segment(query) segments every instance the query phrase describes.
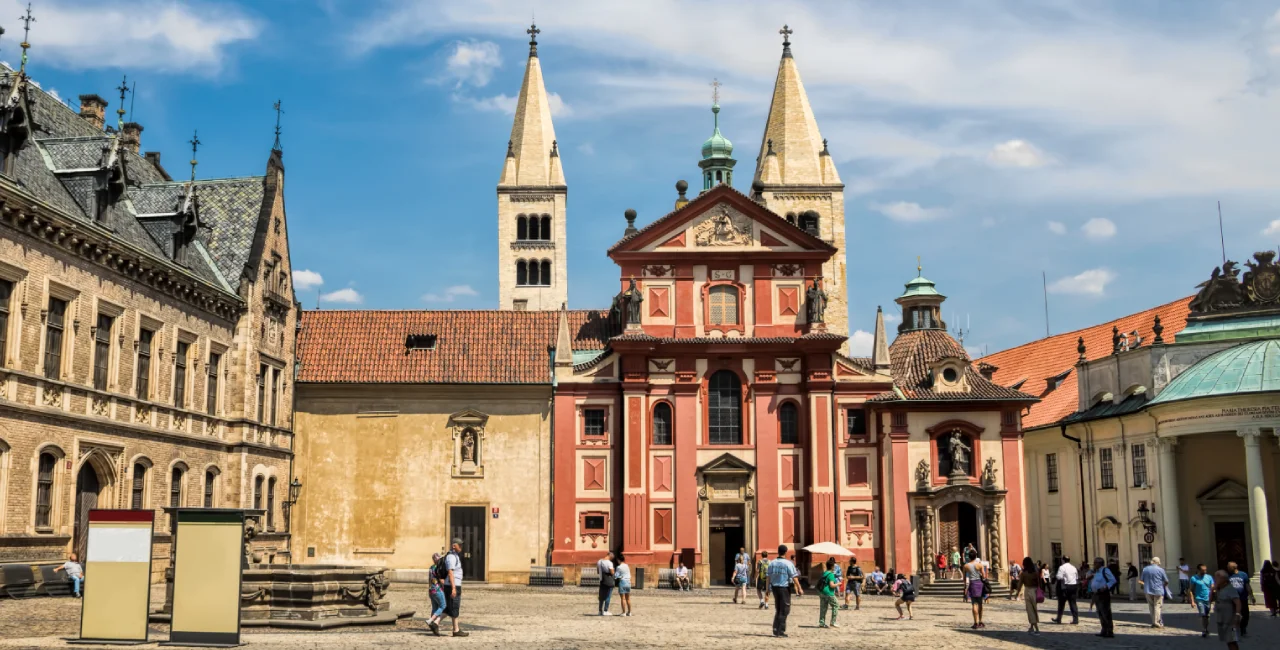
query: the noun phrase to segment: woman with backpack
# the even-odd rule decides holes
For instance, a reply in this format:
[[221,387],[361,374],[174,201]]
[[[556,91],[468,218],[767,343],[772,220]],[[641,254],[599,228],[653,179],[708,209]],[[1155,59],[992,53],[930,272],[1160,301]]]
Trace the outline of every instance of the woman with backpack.
[[1040,572],[1032,558],[1026,557],[1023,561],[1023,570],[1019,577],[1029,625],[1028,634],[1039,635],[1038,603],[1043,602],[1044,597],[1043,582]]
[[598,611],[600,616],[611,616],[610,603],[613,590],[616,586],[615,577],[615,570],[613,562],[614,553],[610,550],[605,557],[597,561],[597,569],[599,577],[598,602]]
[[747,586],[750,580],[751,567],[748,559],[740,553],[735,564],[732,579],[732,583],[735,588],[733,600],[733,604],[745,604],[746,600]]
[[913,616],[912,605],[916,598],[916,594],[914,586],[910,580],[906,578],[904,574],[897,574],[892,590],[898,597],[894,604],[898,612],[898,620],[903,620],[902,606],[905,602],[907,609],[907,614],[908,620],[913,620]]

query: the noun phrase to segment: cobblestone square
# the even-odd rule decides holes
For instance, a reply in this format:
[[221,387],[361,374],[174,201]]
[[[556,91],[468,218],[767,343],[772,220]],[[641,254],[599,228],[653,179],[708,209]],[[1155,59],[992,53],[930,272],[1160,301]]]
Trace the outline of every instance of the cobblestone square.
[[[1213,636],[1201,639],[1198,619],[1188,606],[1176,604],[1165,608],[1165,630],[1148,628],[1145,604],[1116,600],[1116,639],[1098,639],[1099,623],[1084,603],[1080,625],[1054,625],[1049,601],[1041,609],[1042,635],[1029,636],[1022,602],[990,601],[987,610],[987,630],[972,632],[968,605],[958,601],[923,599],[915,605],[915,620],[897,621],[892,597],[865,597],[861,611],[840,611],[838,629],[817,628],[818,599],[813,594],[795,600],[789,624],[790,639],[774,639],[769,635],[773,610],[760,611],[752,599],[748,605],[732,605],[732,591],[723,587],[686,594],[651,590],[636,591],[633,596],[634,617],[595,617],[595,592],[583,588],[539,589],[475,585],[467,589],[463,603],[464,627],[471,633],[467,638],[433,637],[419,618],[401,621],[395,628],[346,628],[318,633],[245,628],[241,639],[247,646],[283,650],[312,648],[425,647],[452,645],[487,648],[518,646],[525,648],[744,648],[767,647],[800,648],[995,648],[1191,650],[1226,647]],[[0,647],[68,647],[67,640],[78,634],[79,601],[67,598],[0,601]],[[1242,648],[1280,648],[1280,621],[1254,607],[1249,637],[1241,643]],[[389,594],[393,610],[416,609],[418,617],[425,613],[426,589],[421,585],[394,584]],[[167,639],[167,627],[152,625],[153,642]],[[163,599],[159,588],[153,594],[153,603]],[[616,595],[612,611],[619,611]]]

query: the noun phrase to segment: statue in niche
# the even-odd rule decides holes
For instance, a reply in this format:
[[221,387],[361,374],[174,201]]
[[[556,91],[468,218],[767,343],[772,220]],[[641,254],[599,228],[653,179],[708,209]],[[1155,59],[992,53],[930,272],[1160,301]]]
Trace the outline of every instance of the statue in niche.
[[828,297],[819,285],[822,277],[818,277],[806,291],[806,296],[807,318],[809,323],[817,324],[825,322],[824,318]]
[[950,475],[966,475],[970,473],[969,456],[972,448],[965,444],[961,433],[957,431],[952,433],[949,443],[949,449],[951,457],[951,468]]
[[626,293],[627,325],[639,325],[641,322],[641,306],[644,300],[636,285],[635,279],[633,276],[630,280],[630,284]]
[[475,463],[476,449],[476,438],[474,430],[470,429],[466,429],[462,434],[461,441],[461,458],[464,463]]

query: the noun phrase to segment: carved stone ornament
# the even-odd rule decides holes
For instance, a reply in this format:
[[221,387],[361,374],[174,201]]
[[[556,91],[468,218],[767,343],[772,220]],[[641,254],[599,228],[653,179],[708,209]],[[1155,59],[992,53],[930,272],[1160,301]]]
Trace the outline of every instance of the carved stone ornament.
[[42,402],[44,406],[57,407],[61,407],[63,399],[63,391],[62,387],[55,385],[45,385],[43,392],[43,398]]
[[1280,306],[1280,268],[1274,262],[1276,254],[1273,250],[1254,253],[1253,260],[1245,262],[1249,270],[1240,279],[1240,271],[1235,261],[1228,261],[1213,270],[1209,279],[1197,286],[1200,290],[1189,304],[1192,314],[1204,314]]
[[642,268],[642,270],[645,275],[655,277],[665,277],[673,274],[673,267],[670,265],[649,265]]
[[982,481],[985,486],[994,487],[997,482],[996,458],[990,457],[985,461],[982,477]]
[[930,472],[930,466],[928,462],[922,459],[917,466],[916,471],[916,480],[919,489],[925,489],[928,487],[931,475]]
[[721,205],[705,220],[694,228],[695,242],[697,246],[745,246],[752,244],[751,231],[751,222],[748,217],[731,213],[726,206]]
[[785,263],[787,264],[781,264],[773,265],[773,271],[775,276],[782,277],[793,277],[799,275],[803,270],[802,266],[795,264]]
[[825,323],[825,310],[827,305],[828,297],[825,291],[824,292],[820,285],[821,278],[817,278],[806,291],[806,299],[807,319],[809,323],[814,324]]

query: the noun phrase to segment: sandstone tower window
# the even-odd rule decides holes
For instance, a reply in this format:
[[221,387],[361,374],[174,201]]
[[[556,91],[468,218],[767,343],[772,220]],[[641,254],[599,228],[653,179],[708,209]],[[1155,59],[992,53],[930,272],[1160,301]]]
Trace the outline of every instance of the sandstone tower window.
[[530,261],[528,271],[528,285],[537,286],[541,284],[540,265],[537,261]]
[[216,415],[218,411],[218,375],[220,368],[220,364],[222,355],[218,353],[210,353],[209,360],[207,365],[206,400],[206,409],[209,414]]
[[265,410],[266,404],[266,384],[268,380],[269,367],[261,363],[259,374],[257,380],[257,421],[264,424],[266,412]]
[[542,235],[541,239],[545,241],[551,241],[551,218],[548,214],[541,217],[541,225],[540,230]]
[[739,296],[736,288],[728,285],[718,285],[710,288],[708,296],[709,300],[709,325],[737,325],[739,321]]
[[215,491],[218,474],[217,470],[211,468],[206,470],[204,483],[203,502],[203,507],[208,508],[214,507],[215,499]]
[[543,260],[540,265],[541,271],[542,286],[551,286],[551,264],[549,260]]
[[1133,486],[1137,488],[1145,487],[1147,484],[1147,465],[1144,444],[1135,444],[1131,446],[1131,450],[1133,481]]
[[40,454],[38,461],[37,492],[36,499],[35,528],[40,529],[48,529],[52,527],[52,514],[54,475],[57,460],[53,453],[45,452]]
[[65,323],[65,318],[68,305],[67,301],[54,297],[50,297],[48,306],[47,315],[45,345],[44,374],[48,379],[61,379]]
[[606,433],[606,413],[605,409],[595,408],[583,409],[584,435],[588,436],[603,437]]
[[275,427],[278,423],[279,400],[281,373],[277,368],[272,374],[270,407],[271,409],[271,425]]
[[527,217],[522,214],[517,217],[517,240],[523,241],[528,239],[528,228]]
[[672,445],[672,410],[670,405],[665,402],[660,402],[654,407],[653,416],[653,445]]
[[1099,450],[1101,489],[1115,489],[1113,450],[1109,447],[1100,448]]
[[711,444],[742,444],[741,397],[741,387],[739,379],[735,373],[729,370],[721,370],[713,374],[709,382],[708,399],[708,439]]
[[14,285],[11,281],[0,279],[0,367],[6,366],[7,362],[8,337],[10,306]]
[[133,474],[131,482],[131,508],[136,510],[146,508],[145,492],[148,467],[145,463],[135,463],[133,469]]
[[796,214],[792,212],[788,212],[785,218],[787,222],[793,225],[797,224],[796,218]]
[[258,475],[254,480],[253,497],[253,509],[262,509],[262,493],[264,478],[262,475]]
[[526,286],[528,283],[528,274],[527,263],[524,259],[517,262],[516,273],[516,282],[517,286]]
[[532,240],[537,240],[541,239],[540,232],[540,220],[535,216],[531,216],[528,220],[528,234],[527,239]]
[[817,236],[819,232],[819,215],[816,211],[810,210],[802,213],[799,217],[799,227],[812,235]]
[[793,445],[799,443],[799,421],[798,410],[794,402],[789,401],[784,403],[779,407],[778,412],[780,443]]
[[94,350],[93,383],[95,390],[107,391],[111,357],[111,340],[115,319],[110,315],[100,313],[97,317],[96,329],[94,333]]
[[266,505],[265,503],[266,515],[266,530],[270,532],[275,530],[275,521],[274,517],[275,505],[275,499],[276,477],[271,477],[267,482]]
[[149,399],[149,386],[151,353],[154,336],[154,331],[143,328],[139,332],[138,355],[136,370],[136,397],[144,400]]
[[1057,457],[1057,453],[1051,453],[1046,455],[1046,479],[1047,491],[1050,493],[1056,493],[1059,489],[1058,466]]
[[[179,464],[174,466],[171,472],[171,476],[169,506],[172,508],[178,508],[183,506],[183,484],[185,476],[185,466]],[[170,515],[169,519],[170,531],[172,532],[176,526],[176,513]]]
[[188,363],[189,343],[182,341],[178,341],[174,357],[174,405],[181,408],[186,406],[187,369]]

